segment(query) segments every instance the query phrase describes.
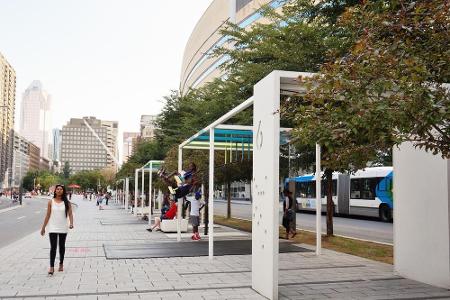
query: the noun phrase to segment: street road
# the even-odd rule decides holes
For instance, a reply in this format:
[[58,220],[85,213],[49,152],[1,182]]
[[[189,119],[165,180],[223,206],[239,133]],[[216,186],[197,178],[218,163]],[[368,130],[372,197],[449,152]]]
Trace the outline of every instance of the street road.
[[31,233],[36,232],[40,229],[44,219],[48,200],[41,198],[34,197],[32,198],[23,198],[23,206],[10,211],[0,212],[0,248],[1,248],[13,242],[22,238]]
[[[334,234],[344,236],[372,241],[393,244],[393,224],[378,221],[362,219],[358,219],[338,217],[334,217]],[[232,217],[234,217],[251,220],[251,213],[252,209],[251,202],[246,203],[244,202],[238,201],[233,203],[232,201],[231,212]],[[307,230],[315,231],[315,215],[306,213],[297,213],[297,228]],[[226,215],[226,209],[227,205],[225,201],[219,200],[215,200],[214,205],[215,215]],[[326,230],[326,218],[323,214],[322,219],[322,229],[325,234]],[[280,225],[282,220],[281,215],[282,209],[280,204]]]

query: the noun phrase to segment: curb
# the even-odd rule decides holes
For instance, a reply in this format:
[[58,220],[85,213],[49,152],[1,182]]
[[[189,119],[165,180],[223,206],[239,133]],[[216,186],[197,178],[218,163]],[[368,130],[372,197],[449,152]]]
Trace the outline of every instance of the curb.
[[[334,236],[350,239],[355,240],[367,242],[371,242],[372,243],[385,245],[389,246],[393,246],[393,243],[390,243],[378,241],[363,239],[349,236],[334,234]],[[306,232],[315,233],[315,231],[301,228],[299,227],[295,228]],[[232,218],[245,221],[252,221],[251,219],[249,220],[249,219],[234,217]],[[233,227],[225,225],[222,226],[226,226],[229,227],[233,228]],[[235,227],[234,229],[236,229]]]

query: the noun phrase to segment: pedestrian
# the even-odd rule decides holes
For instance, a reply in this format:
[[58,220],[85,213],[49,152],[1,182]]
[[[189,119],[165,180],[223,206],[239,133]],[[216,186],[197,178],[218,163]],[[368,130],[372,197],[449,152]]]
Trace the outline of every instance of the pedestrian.
[[103,209],[102,205],[105,200],[105,198],[103,194],[101,193],[99,193],[97,199],[97,205],[99,206],[99,210],[102,210]]
[[111,195],[108,191],[105,195],[106,201],[106,205],[108,206],[109,199],[111,198]]
[[295,237],[296,233],[296,213],[294,207],[294,201],[292,196],[292,192],[285,188],[283,192],[283,193],[285,197],[283,203],[283,226],[285,227],[286,231],[286,239],[292,238]]
[[201,194],[200,192],[196,192],[194,198],[190,200],[190,208],[191,206],[190,213],[190,219],[193,229],[193,234],[191,238],[193,240],[199,240],[201,239],[199,233],[198,228],[200,224],[200,211],[203,206],[202,207],[201,198]]
[[[159,229],[160,231],[160,225],[162,220],[167,219],[173,219],[176,217],[177,211],[177,204],[176,204],[174,199],[170,198],[169,199],[170,206],[169,210],[167,210],[165,214],[161,215],[161,217],[155,217],[155,224],[150,228],[146,230],[150,231],[150,232],[156,228],[158,232]],[[168,194],[167,197],[169,197]]]
[[[54,264],[56,257],[57,244],[59,244],[59,256],[60,262],[58,271],[62,272],[65,252],[65,245],[68,229],[73,229],[73,221],[72,206],[67,197],[66,191],[64,185],[56,185],[53,199],[48,202],[47,209],[47,213],[41,231],[41,236],[45,235],[46,226],[48,225],[49,238],[50,242],[50,267],[48,273],[49,275],[53,275],[54,271]],[[67,218],[69,220],[69,226]]]
[[161,217],[169,210],[170,206],[170,197],[168,193],[165,193],[163,197],[163,201],[162,202],[160,212],[161,210]]

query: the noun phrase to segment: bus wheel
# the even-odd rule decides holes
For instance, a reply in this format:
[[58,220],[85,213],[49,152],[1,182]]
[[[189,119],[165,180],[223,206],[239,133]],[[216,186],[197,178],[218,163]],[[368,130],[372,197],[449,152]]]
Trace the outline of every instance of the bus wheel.
[[389,207],[386,205],[381,205],[379,208],[379,217],[381,221],[385,222],[389,222],[391,219],[391,213]]

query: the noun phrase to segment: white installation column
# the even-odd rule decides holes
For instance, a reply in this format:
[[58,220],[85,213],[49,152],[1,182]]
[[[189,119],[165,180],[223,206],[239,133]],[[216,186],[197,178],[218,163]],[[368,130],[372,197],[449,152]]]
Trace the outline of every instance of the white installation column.
[[[406,142],[393,149],[393,185],[394,205],[393,209],[394,245],[394,266],[397,273],[407,278],[448,289],[450,289],[450,159],[443,159],[440,153],[434,155],[414,146],[412,142]],[[389,182],[386,189],[391,190]]]
[[214,255],[214,248],[213,250],[214,242],[214,145],[214,128],[210,128],[210,132],[209,133],[210,137],[209,144],[210,142],[209,153],[209,187],[208,208],[208,212],[209,214],[208,218],[209,222],[208,227],[208,233],[209,259],[212,260]]
[[[181,223],[182,207],[182,203],[179,202],[183,200],[178,199],[177,208],[177,241],[181,241]],[[180,173],[182,170],[182,149],[183,148],[179,147],[178,154],[178,172]]]
[[152,210],[152,179],[153,167],[153,163],[151,162],[150,161],[149,179],[149,206],[148,221],[148,225],[151,226]]
[[280,128],[280,79],[277,73],[273,72],[257,83],[254,87],[253,147],[253,191],[252,214],[252,288],[268,299],[278,299],[278,267],[279,245],[279,201],[280,197],[279,182],[279,156]]
[[139,180],[138,180],[139,175],[139,171],[137,168],[135,171],[135,185],[134,202],[134,216],[137,216],[137,206],[138,190]]
[[145,215],[144,214],[145,190],[145,181],[144,183],[145,175],[145,166],[142,167],[142,172],[141,195],[141,216]]
[[322,204],[321,199],[321,148],[319,144],[316,144],[316,199],[316,255],[320,255],[321,253],[321,208]]

